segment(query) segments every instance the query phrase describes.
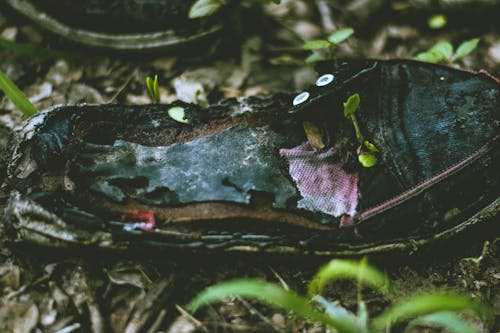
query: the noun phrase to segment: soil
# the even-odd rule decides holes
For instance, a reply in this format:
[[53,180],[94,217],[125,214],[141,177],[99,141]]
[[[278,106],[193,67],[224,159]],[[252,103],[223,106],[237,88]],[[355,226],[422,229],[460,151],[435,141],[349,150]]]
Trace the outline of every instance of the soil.
[[[151,104],[145,82],[147,75],[159,75],[161,103],[169,103],[179,98],[204,105],[226,98],[280,92],[300,91],[316,79],[315,71],[303,61],[310,53],[300,48],[304,41],[324,37],[336,29],[351,26],[357,33],[332,51],[335,57],[360,58],[410,58],[443,40],[449,41],[456,47],[460,42],[475,37],[481,38],[478,48],[457,63],[462,67],[476,70],[483,69],[500,77],[500,22],[494,14],[499,12],[496,2],[448,1],[445,7],[437,9],[435,2],[375,1],[317,1],[282,0],[280,5],[270,5],[262,9],[246,7],[225,24],[226,29],[215,38],[197,43],[178,51],[131,52],[126,55],[84,48],[47,33],[0,4],[0,36],[4,42],[0,43],[0,67],[31,99],[40,110],[58,104],[93,103]],[[257,302],[236,298],[208,306],[193,315],[184,310],[191,299],[206,287],[232,278],[253,277],[284,285],[303,294],[312,275],[331,258],[317,257],[188,252],[158,253],[106,253],[89,250],[71,252],[11,243],[0,224],[0,332],[327,332],[324,327],[304,321],[289,313],[271,308]],[[409,255],[396,253],[368,258],[369,262],[388,274],[398,298],[418,292],[440,289],[459,291],[491,306],[496,314],[496,323],[487,323],[465,314],[468,320],[482,332],[500,332],[500,235],[497,220],[464,233],[451,240],[420,249]],[[0,93],[0,150],[7,149],[7,136],[24,124],[25,118]],[[355,283],[347,281],[330,284],[325,293],[327,298],[355,311],[358,290]],[[379,313],[394,301],[367,289],[362,294],[371,315]],[[449,24],[440,29],[429,29],[426,18],[439,12],[446,15]],[[3,208],[9,194],[0,191],[0,202]],[[429,328],[422,328],[417,332],[429,332]],[[400,326],[392,331],[403,331]]]

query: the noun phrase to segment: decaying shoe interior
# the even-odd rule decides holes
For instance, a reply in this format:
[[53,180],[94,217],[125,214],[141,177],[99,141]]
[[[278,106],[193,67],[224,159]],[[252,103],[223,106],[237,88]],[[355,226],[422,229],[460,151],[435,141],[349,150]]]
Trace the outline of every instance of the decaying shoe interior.
[[[180,102],[144,106],[100,105],[61,106],[41,112],[28,122],[14,146],[8,168],[8,186],[13,190],[6,215],[11,234],[18,239],[53,246],[67,247],[86,245],[105,248],[126,249],[131,247],[174,248],[328,254],[354,254],[403,249],[455,234],[485,217],[495,217],[498,211],[498,176],[499,164],[498,137],[500,93],[498,80],[489,75],[411,61],[338,61],[318,65],[319,78],[327,74],[331,82],[311,86],[297,103],[296,93],[226,100],[206,108]],[[371,168],[362,168],[356,160],[357,141],[352,123],[342,115],[342,103],[353,93],[360,94],[361,102],[357,115],[364,136],[378,148],[378,164]],[[320,130],[325,147],[319,150],[310,144],[302,126],[305,121],[315,124]],[[169,110],[183,110],[183,118],[176,120],[169,116]]]

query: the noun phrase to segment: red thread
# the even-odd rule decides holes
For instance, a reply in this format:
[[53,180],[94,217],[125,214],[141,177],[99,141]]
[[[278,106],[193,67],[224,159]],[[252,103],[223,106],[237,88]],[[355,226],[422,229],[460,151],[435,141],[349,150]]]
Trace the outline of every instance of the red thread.
[[156,224],[154,215],[154,211],[148,210],[149,211],[135,210],[131,210],[121,216],[121,221],[127,223],[134,223],[134,228],[149,232],[154,230]]

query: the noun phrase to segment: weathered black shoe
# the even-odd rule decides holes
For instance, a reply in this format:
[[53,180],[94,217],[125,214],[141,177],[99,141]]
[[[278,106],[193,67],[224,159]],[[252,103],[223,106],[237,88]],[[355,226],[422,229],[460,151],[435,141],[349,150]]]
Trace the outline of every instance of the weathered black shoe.
[[189,10],[196,0],[81,0],[77,1],[69,0],[5,0],[10,6],[43,28],[55,34],[66,38],[76,43],[83,44],[88,46],[119,50],[167,49],[186,45],[212,35],[221,29],[220,17],[200,20],[190,20],[188,16]]
[[[14,239],[61,247],[88,245],[106,248],[155,247],[327,254],[356,254],[414,247],[456,234],[469,226],[496,217],[499,210],[499,130],[500,92],[498,80],[484,73],[474,73],[437,65],[402,60],[388,61],[371,61],[329,62],[320,65],[320,75],[314,87],[297,95],[276,95],[224,101],[206,109],[179,102],[169,105],[131,106],[110,105],[96,106],[65,106],[45,111],[31,118],[18,140],[8,167],[9,186],[13,189],[5,220]],[[355,113],[360,133],[372,144],[359,143],[352,121],[343,117],[342,102],[355,93],[360,95],[361,105]],[[357,155],[367,151],[379,160],[375,166],[366,169],[357,162]],[[308,137],[304,131],[304,122],[308,124]]]

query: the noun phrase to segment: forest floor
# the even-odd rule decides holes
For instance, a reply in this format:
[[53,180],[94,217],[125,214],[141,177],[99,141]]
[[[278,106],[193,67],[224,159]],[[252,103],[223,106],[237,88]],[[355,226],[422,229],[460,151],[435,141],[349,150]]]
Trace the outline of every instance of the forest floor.
[[[411,58],[442,40],[450,41],[455,47],[464,40],[480,37],[478,48],[459,62],[462,67],[475,70],[484,69],[500,77],[500,23],[494,13],[473,14],[459,7],[443,13],[448,17],[448,24],[440,29],[429,29],[426,18],[439,12],[434,8],[413,9],[401,1],[382,8],[371,8],[368,1],[357,1],[359,7],[345,7],[342,1],[301,1],[297,0],[269,6],[259,14],[263,18],[241,17],[241,31],[228,37],[223,32],[216,40],[192,46],[181,55],[175,52],[125,56],[102,51],[76,48],[0,6],[0,36],[3,40],[40,45],[44,48],[64,50],[55,54],[0,46],[0,67],[30,98],[40,110],[58,104],[91,103],[95,104],[112,103],[141,104],[152,103],[144,82],[148,75],[159,75],[161,103],[169,103],[180,97],[188,100],[195,95],[198,103],[212,103],[224,98],[281,92],[300,91],[315,81],[316,75],[312,67],[303,61],[311,53],[301,48],[305,41],[324,37],[338,28],[353,27],[356,33],[333,50],[334,57],[359,58]],[[291,314],[238,298],[217,303],[192,316],[183,309],[196,294],[214,283],[238,277],[257,277],[286,285],[303,294],[312,275],[331,258],[319,258],[253,254],[153,253],[133,253],[64,252],[11,244],[0,226],[0,332],[266,332],[325,332],[323,327],[300,320]],[[491,228],[473,230],[451,241],[418,250],[413,255],[372,256],[368,261],[387,273],[400,297],[421,290],[447,289],[458,290],[492,306],[496,315],[496,324],[474,323],[480,330],[498,332],[500,324],[500,235]],[[0,94],[0,147],[5,148],[7,132],[20,128],[26,119]],[[357,288],[353,282],[338,282],[328,287],[327,298],[355,310]],[[368,291],[364,296],[371,314],[380,312],[391,300]],[[8,193],[0,193],[1,206],[7,201]],[[479,265],[468,259],[480,257],[487,244]]]

